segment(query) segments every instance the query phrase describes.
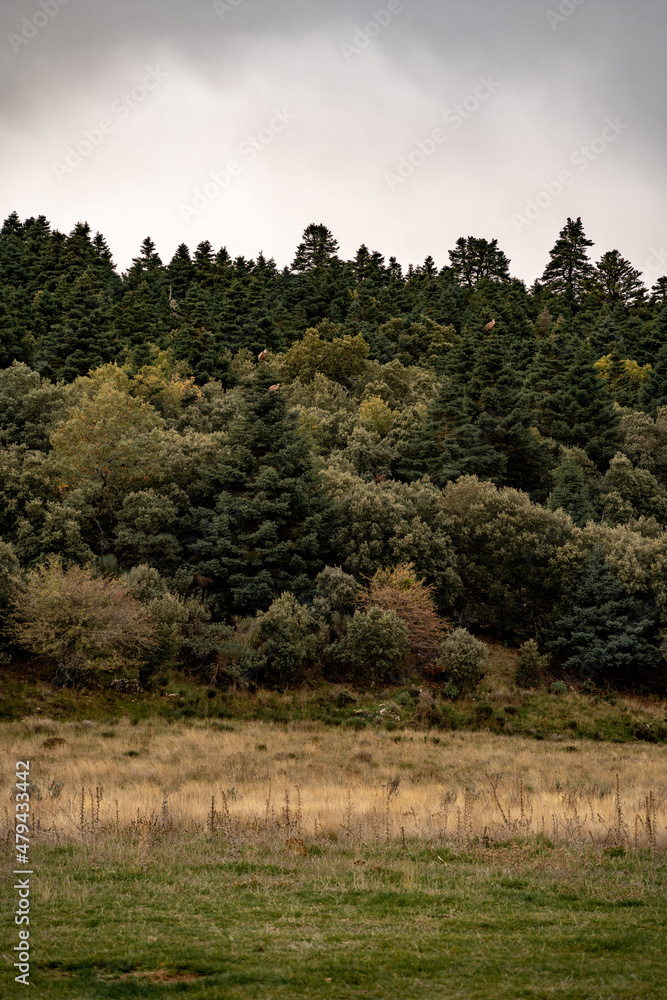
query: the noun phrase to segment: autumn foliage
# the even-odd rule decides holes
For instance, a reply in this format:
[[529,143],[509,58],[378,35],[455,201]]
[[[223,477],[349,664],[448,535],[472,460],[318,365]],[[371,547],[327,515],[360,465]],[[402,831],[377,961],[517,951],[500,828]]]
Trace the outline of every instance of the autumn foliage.
[[414,563],[402,563],[390,569],[380,569],[374,575],[360,598],[360,602],[364,608],[376,607],[393,612],[406,625],[410,646],[410,659],[412,663],[429,663],[436,659],[450,626],[448,622],[438,615],[430,586],[416,576]]
[[27,575],[26,583],[12,597],[8,633],[15,643],[33,653],[59,663],[68,671],[72,669],[80,670],[96,666],[110,669],[130,666],[140,662],[156,647],[156,626],[146,606],[129,595],[126,588],[116,579],[94,575],[91,569],[74,565],[66,569],[57,558],[51,558]]

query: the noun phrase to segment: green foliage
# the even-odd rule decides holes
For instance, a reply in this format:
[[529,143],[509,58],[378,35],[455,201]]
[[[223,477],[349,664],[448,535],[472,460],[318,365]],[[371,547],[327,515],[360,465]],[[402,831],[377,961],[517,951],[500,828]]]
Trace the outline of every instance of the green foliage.
[[540,654],[537,642],[532,639],[523,643],[520,647],[520,654],[518,659],[515,680],[517,686],[528,689],[538,687],[544,683],[551,660],[550,655]]
[[573,300],[579,298],[586,287],[589,278],[593,272],[593,267],[587,255],[587,248],[593,245],[592,241],[588,240],[585,235],[581,218],[574,221],[570,218],[559,234],[559,238],[550,254],[550,262],[546,267],[541,280],[543,285],[551,291],[563,293]]
[[661,316],[660,331],[662,343],[655,357],[649,376],[643,384],[638,396],[638,404],[641,409],[654,416],[659,409],[667,406],[667,344],[664,339],[667,332],[667,308],[665,308]]
[[369,331],[365,336],[371,348],[371,357],[386,362],[396,360],[405,365],[425,365],[438,370],[444,357],[458,338],[456,331],[452,325],[446,326],[437,323],[427,316],[423,316],[417,323],[410,318],[396,318],[379,326],[376,335]]
[[619,580],[612,575],[600,551],[596,548],[588,558],[567,597],[563,611],[545,635],[547,648],[562,659],[564,669],[577,672],[581,679],[598,678],[640,685],[658,669],[662,658],[655,644],[658,638],[658,617],[655,607],[629,595]]
[[323,339],[315,329],[308,329],[301,340],[294,344],[277,362],[277,368],[282,378],[292,380],[298,378],[304,383],[312,381],[318,373],[348,389],[352,388],[361,378],[366,370],[366,362],[369,352],[369,346],[360,334],[354,337],[348,335],[330,341]]
[[49,434],[55,421],[63,414],[66,392],[64,385],[54,385],[24,364],[14,360],[10,367],[0,371],[0,444],[5,447],[12,444],[24,445],[29,449],[46,451],[49,447]]
[[11,638],[18,645],[46,659],[55,666],[62,666],[68,675],[97,666],[108,669],[138,665],[153,652],[156,645],[155,626],[147,609],[130,595],[122,583],[111,578],[95,576],[91,570],[77,566],[65,569],[55,557],[28,573],[24,584],[15,590],[10,603],[11,611],[8,631]]
[[335,616],[341,617],[353,615],[361,587],[352,575],[346,573],[339,567],[326,566],[315,578],[316,595],[313,602],[313,612],[318,619],[331,624]]
[[19,584],[21,575],[20,565],[12,545],[0,540],[0,629],[4,621],[5,614],[11,595]]
[[411,665],[432,663],[436,658],[449,625],[437,613],[431,587],[419,578],[412,563],[404,563],[389,569],[378,569],[359,599],[363,607],[376,607],[393,611],[408,629]]
[[522,393],[526,417],[533,422],[542,435],[552,438],[564,446],[582,448],[591,460],[601,467],[606,466],[614,454],[619,434],[619,416],[613,405],[606,382],[600,379],[594,366],[596,356],[585,344],[577,346],[566,338],[555,341],[547,341],[540,348],[528,372]]
[[304,231],[302,241],[298,248],[291,270],[298,272],[311,271],[326,267],[335,257],[338,250],[338,243],[328,228],[321,224],[310,224]]
[[244,382],[239,411],[230,425],[224,451],[197,486],[198,495],[186,518],[188,560],[197,573],[214,585],[209,591],[217,615],[252,614],[268,607],[274,597],[289,589],[298,597],[311,597],[313,578],[324,564],[329,530],[329,510],[306,442],[297,432],[295,414],[289,413],[280,392],[268,392],[274,376],[261,367]]
[[264,663],[262,676],[269,684],[285,687],[297,680],[304,668],[315,661],[321,646],[321,637],[318,631],[316,619],[310,609],[299,603],[291,593],[284,593],[271,604],[267,611],[258,614],[252,637],[253,644],[258,647]]
[[499,489],[490,482],[481,482],[475,477],[463,477],[455,483],[449,483],[443,492],[442,505],[456,557],[456,566],[463,584],[463,593],[457,604],[462,621],[489,623],[516,636],[525,635],[533,622],[533,632],[542,615],[549,611],[559,592],[559,583],[552,570],[557,554],[574,535],[575,529],[569,517],[561,511],[553,512],[531,502],[525,494],[513,489]]
[[[459,692],[472,691],[478,686],[488,669],[489,659],[488,649],[485,644],[470,634],[466,629],[459,628],[452,631],[442,644],[440,655],[436,665],[441,671],[445,683],[455,686]],[[451,693],[447,696],[452,697]]]
[[612,524],[626,523],[641,516],[653,518],[663,524],[667,523],[667,492],[648,469],[634,468],[627,456],[619,453],[612,460],[602,483],[601,499],[603,519]]
[[[495,239],[460,238],[444,268],[431,257],[407,270],[363,244],[349,262],[340,258],[337,242],[323,223],[308,225],[290,270],[263,256],[235,258],[203,240],[194,251],[182,243],[166,265],[147,236],[126,275],[117,274],[105,239],[81,222],[67,235],[53,230],[44,216],[20,221],[14,212],[0,229],[0,533],[24,572],[57,557],[64,567],[93,565],[111,572],[158,571],[161,592],[142,598],[161,637],[141,669],[163,660],[204,676],[258,676],[261,656],[230,623],[236,615],[253,619],[287,591],[319,617],[325,638],[342,642],[353,610],[351,577],[366,582],[388,567],[413,563],[415,576],[431,589],[437,612],[518,641],[537,635],[595,547],[600,546],[610,573],[636,601],[654,601],[662,628],[667,628],[667,314],[663,277],[646,297],[638,273],[617,249],[604,254],[593,268],[581,219],[568,219],[543,275],[531,289],[510,275],[510,263]],[[315,584],[324,564],[338,564],[342,577]],[[237,643],[248,663],[239,668],[230,644]]]
[[296,378],[288,388],[288,394],[291,405],[298,408],[301,430],[317,452],[327,455],[335,448],[344,448],[354,428],[357,415],[357,404],[341,385],[318,372],[310,382],[302,382],[301,378]]
[[466,238],[462,237],[457,240],[455,248],[449,254],[452,269],[458,281],[472,287],[483,279],[488,279],[500,281],[509,281],[509,259],[498,247],[498,239],[488,241],[482,238],[471,237]]
[[365,610],[356,610],[349,624],[346,637],[331,647],[331,654],[340,662],[346,665],[352,676],[360,682],[375,685],[400,677],[407,664],[410,647],[408,628],[393,611],[370,606]]
[[561,680],[557,680],[551,684],[550,691],[551,694],[558,695],[567,694],[567,687],[565,683]]
[[621,411],[620,440],[620,449],[630,460],[634,466],[649,470],[663,487],[667,487],[667,407],[659,407],[654,418],[645,412],[625,410]]
[[438,607],[451,607],[461,588],[448,520],[440,491],[427,481],[408,484],[393,482],[364,482],[356,476],[327,469],[323,478],[334,511],[336,528],[331,544],[344,569],[357,577],[371,577],[380,568],[403,562],[413,562],[418,574],[434,585]]
[[441,687],[441,694],[443,698],[454,701],[460,696],[461,692],[458,686],[448,679]]
[[161,568],[177,566],[182,549],[178,539],[178,510],[174,501],[152,489],[130,493],[125,497],[116,519],[115,542],[114,548],[119,561],[125,565],[146,563]]
[[151,656],[145,660],[140,669],[140,680],[145,684],[157,669],[164,666],[176,665],[183,653],[185,661],[192,660],[192,653],[196,651],[199,659],[207,660],[219,652],[220,645],[227,637],[227,631],[209,627],[210,616],[205,607],[193,598],[185,599],[169,591],[167,584],[154,567],[143,564],[132,568],[128,573],[122,575],[120,580],[130,595],[145,605],[155,629],[156,644]]
[[641,279],[641,273],[622,257],[618,250],[613,250],[604,254],[596,265],[592,280],[593,289],[605,301],[615,304],[620,303],[625,307],[635,305],[646,297],[646,289]]
[[587,477],[580,463],[575,460],[572,456],[567,453],[555,471],[553,481],[553,488],[548,500],[548,508],[555,511],[561,510],[568,514],[577,526],[584,527],[587,522],[595,517],[595,511],[591,498]]

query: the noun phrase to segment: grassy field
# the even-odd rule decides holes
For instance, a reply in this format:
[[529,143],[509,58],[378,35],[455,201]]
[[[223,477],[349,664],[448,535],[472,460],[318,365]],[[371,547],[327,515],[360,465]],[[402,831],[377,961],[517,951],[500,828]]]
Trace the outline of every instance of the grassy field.
[[667,701],[656,696],[636,697],[605,691],[584,694],[570,686],[565,694],[552,694],[548,688],[521,690],[514,683],[518,651],[489,641],[490,670],[477,691],[454,702],[441,698],[438,687],[417,679],[412,684],[373,691],[321,683],[286,692],[263,690],[252,691],[196,684],[182,675],[166,673],[157,677],[152,689],[132,695],[119,694],[102,685],[76,690],[53,690],[47,670],[39,681],[37,665],[0,668],[0,720],[13,721],[41,715],[59,722],[91,720],[102,722],[126,716],[138,722],[154,719],[175,723],[202,720],[214,725],[236,720],[263,722],[316,722],[335,727],[394,730],[405,728],[448,731],[473,730],[544,740],[557,737],[622,742],[667,742]]
[[[515,835],[540,834],[560,843],[636,847],[667,847],[667,747],[645,743],[543,742],[480,732],[438,732],[337,729],[307,722],[285,724],[236,723],[215,729],[205,723],[167,725],[160,721],[104,723],[60,723],[38,718],[0,726],[3,759],[30,758],[35,816],[39,819],[38,839],[79,841],[85,836],[140,828],[142,822],[187,832],[233,831],[243,836],[262,830],[282,831],[285,836],[393,841],[403,836],[432,840],[477,836],[504,839]],[[8,784],[3,799],[7,803],[11,790]]]
[[[667,997],[667,749],[663,744],[536,740],[487,732],[338,727],[305,720],[290,723],[134,720],[66,721],[37,717],[0,724],[2,803],[11,808],[13,760],[30,758],[34,820],[32,937],[35,949],[31,977],[38,995],[50,998],[192,997],[197,998],[456,998],[588,1000],[662,1000]],[[15,929],[5,920],[0,941],[6,969]],[[14,910],[11,883],[4,881],[3,913]],[[8,978],[3,997],[22,989]]]
[[[94,844],[42,846],[35,855],[40,889],[35,902],[34,931],[37,959],[32,976],[38,996],[67,1000],[170,997],[308,1000],[318,998],[402,1000],[446,998],[597,1000],[663,1000],[667,995],[664,952],[667,909],[667,864],[645,852],[617,856],[517,841],[500,847],[434,848],[412,841],[403,846],[325,844],[307,849],[258,841],[232,847],[222,838],[200,836],[156,839],[147,846],[132,838],[103,837]],[[21,988],[9,983],[2,996],[12,996]]]

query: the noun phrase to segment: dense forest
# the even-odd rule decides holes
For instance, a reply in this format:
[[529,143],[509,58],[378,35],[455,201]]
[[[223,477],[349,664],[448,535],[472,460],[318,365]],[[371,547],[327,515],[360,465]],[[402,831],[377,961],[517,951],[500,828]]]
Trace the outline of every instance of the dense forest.
[[616,249],[594,255],[581,219],[568,219],[533,287],[511,276],[511,263],[493,238],[461,237],[442,266],[431,258],[406,270],[362,244],[353,260],[341,260],[334,235],[322,223],[309,225],[288,269],[263,256],[234,258],[204,241],[193,251],[181,244],[167,265],[147,237],[127,273],[119,274],[103,236],[81,222],[66,236],[41,217],[21,221],[14,212],[0,231],[0,614],[5,668],[29,657],[48,663],[61,683],[77,683],[94,669],[137,676],[147,685],[156,669],[174,665],[212,682],[286,685],[320,677],[372,683],[423,671],[455,690],[475,681],[476,636],[494,636],[532,652],[532,664],[589,684],[664,692],[667,672],[662,646],[667,620],[667,276],[647,290],[638,271]]

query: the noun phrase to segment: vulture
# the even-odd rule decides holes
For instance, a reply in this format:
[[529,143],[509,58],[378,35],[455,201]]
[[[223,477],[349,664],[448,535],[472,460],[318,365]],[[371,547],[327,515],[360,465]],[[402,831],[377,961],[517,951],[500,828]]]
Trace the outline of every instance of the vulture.
[[268,355],[268,349],[263,349],[265,350],[261,351],[257,358],[258,362],[266,362]]
[[493,319],[488,324],[487,323],[485,328],[488,332],[489,331],[493,330],[495,326],[495,319]]
[[270,386],[267,393],[271,394],[275,392],[280,388],[280,384],[275,384],[271,386]]

